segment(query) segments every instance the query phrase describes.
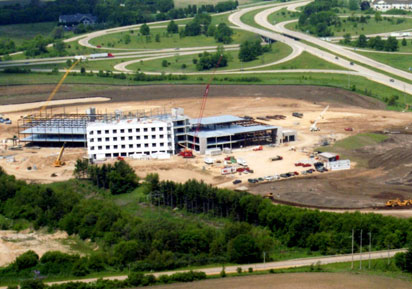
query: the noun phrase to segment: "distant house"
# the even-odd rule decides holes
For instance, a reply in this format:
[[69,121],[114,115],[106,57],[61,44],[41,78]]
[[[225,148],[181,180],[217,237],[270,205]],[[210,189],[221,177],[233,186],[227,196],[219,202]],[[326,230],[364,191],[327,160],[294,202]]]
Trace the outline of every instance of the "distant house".
[[412,11],[412,0],[374,0],[372,3],[372,8],[378,11],[382,11],[382,12],[393,9],[407,10]]
[[79,25],[77,24],[91,25],[95,24],[97,21],[97,17],[94,16],[90,14],[84,14],[76,13],[78,14],[68,15],[63,15],[59,16],[59,24],[66,25],[66,26],[71,25]]

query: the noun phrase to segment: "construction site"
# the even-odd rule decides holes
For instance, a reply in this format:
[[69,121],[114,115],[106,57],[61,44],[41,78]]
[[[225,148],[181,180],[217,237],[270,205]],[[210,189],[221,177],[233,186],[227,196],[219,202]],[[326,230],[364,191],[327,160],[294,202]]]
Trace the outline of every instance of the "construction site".
[[[409,114],[382,110],[376,102],[345,91],[318,87],[276,87],[276,93],[269,87],[221,87],[217,90],[212,90],[203,115],[199,117],[199,109],[202,105],[202,97],[197,97],[204,89],[200,86],[173,86],[127,87],[117,90],[116,99],[110,89],[88,93],[77,93],[69,86],[63,86],[62,91],[42,109],[46,102],[35,102],[47,99],[47,86],[37,86],[33,89],[18,88],[11,92],[22,96],[19,103],[2,105],[1,112],[12,124],[1,124],[0,136],[2,140],[0,165],[6,172],[26,181],[44,183],[73,179],[74,163],[81,158],[93,159],[97,164],[114,162],[121,158],[130,164],[142,179],[149,173],[158,173],[161,179],[183,182],[194,178],[217,186],[247,191],[271,198],[275,202],[324,209],[361,209],[410,207],[405,201],[412,199],[410,186],[412,182],[409,152],[412,147],[412,136],[407,129],[412,119]],[[370,132],[386,135],[385,141],[348,151],[333,151],[334,143],[351,136]],[[106,144],[96,145],[102,147],[99,156],[90,150],[91,131],[95,132],[94,140],[109,138],[111,152],[105,152]],[[169,141],[163,141],[168,147],[163,150],[152,145],[163,143],[159,137],[163,135]],[[115,145],[125,145],[126,151],[117,153],[113,150]],[[147,137],[150,141],[145,141],[144,127],[148,128]],[[161,121],[162,125],[155,125],[156,119]],[[320,153],[319,148],[326,148],[325,153]],[[118,144],[112,141],[114,137],[118,137]],[[140,142],[143,150],[136,150]],[[113,135],[113,129],[117,130],[118,136]],[[147,142],[149,150],[145,151],[144,146]],[[128,145],[134,146],[129,154]],[[391,161],[397,155],[398,162]],[[398,203],[387,203],[397,199]],[[385,158],[393,153],[393,158]],[[151,96],[146,95],[150,88]],[[91,128],[97,125],[103,128]]]

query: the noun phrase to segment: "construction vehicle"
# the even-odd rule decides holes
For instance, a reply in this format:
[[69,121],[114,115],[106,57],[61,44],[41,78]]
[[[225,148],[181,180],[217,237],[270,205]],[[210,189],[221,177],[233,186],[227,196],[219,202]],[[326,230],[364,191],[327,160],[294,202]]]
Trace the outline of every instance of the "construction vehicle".
[[385,206],[388,207],[403,207],[412,205],[412,199],[406,200],[401,201],[398,197],[397,199],[389,200],[386,202]]
[[329,107],[329,104],[320,114],[318,117],[313,123],[310,128],[311,133],[312,132],[321,130],[317,127],[317,125],[318,121],[324,118],[324,115],[327,111]]
[[274,199],[273,194],[272,192],[268,193],[263,196],[263,198],[273,200]]
[[53,162],[54,167],[60,167],[64,165],[66,163],[62,161],[62,157],[64,152],[66,143],[64,143],[57,158],[54,162],[54,164]]
[[283,157],[279,155],[278,155],[275,157],[270,158],[271,161],[276,161],[283,160]]
[[303,113],[294,112],[293,111],[292,116],[299,118],[302,118],[303,117]]
[[253,147],[253,151],[259,151],[263,150],[263,146],[259,145],[261,146],[258,146],[254,148]]

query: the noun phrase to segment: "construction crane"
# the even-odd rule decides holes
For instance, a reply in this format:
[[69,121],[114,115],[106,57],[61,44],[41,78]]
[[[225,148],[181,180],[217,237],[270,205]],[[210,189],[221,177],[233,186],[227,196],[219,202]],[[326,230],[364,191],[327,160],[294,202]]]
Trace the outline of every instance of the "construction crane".
[[62,157],[64,152],[66,143],[64,143],[57,158],[54,162],[54,164],[53,162],[54,167],[60,167],[64,165],[66,163],[62,161]]
[[64,81],[67,77],[70,72],[81,60],[82,59],[78,59],[72,64],[70,68],[66,70],[66,72],[62,78],[60,80],[57,85],[52,92],[48,98],[45,104],[41,107],[40,112],[40,114],[46,109],[49,103],[53,98],[55,95],[59,90]]
[[329,107],[329,104],[320,114],[318,117],[311,126],[310,129],[311,132],[315,131],[319,131],[320,130],[317,126],[318,121],[322,119],[323,119],[324,114],[326,113]]
[[223,55],[221,54],[212,74],[207,84],[203,95],[199,116],[197,119],[198,122],[196,128],[193,138],[192,149],[190,149],[180,144],[180,145],[184,147],[184,149],[178,154],[184,158],[192,158],[194,157],[193,152],[195,148],[196,139],[200,130],[201,125],[201,121],[202,121],[208,95],[210,86],[213,79],[216,71],[219,66],[222,59]]

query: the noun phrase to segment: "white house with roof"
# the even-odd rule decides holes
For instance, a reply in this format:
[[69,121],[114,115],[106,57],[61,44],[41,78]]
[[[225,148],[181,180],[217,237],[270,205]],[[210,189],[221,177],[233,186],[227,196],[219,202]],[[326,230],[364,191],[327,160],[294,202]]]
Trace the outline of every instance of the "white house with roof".
[[372,1],[371,6],[375,10],[384,12],[393,9],[408,10],[412,10],[412,0],[376,0]]

